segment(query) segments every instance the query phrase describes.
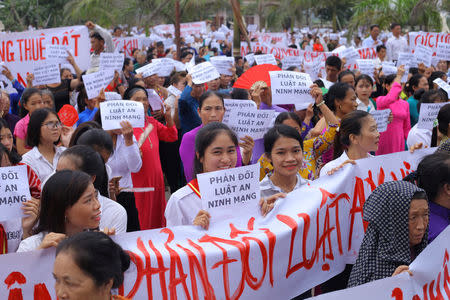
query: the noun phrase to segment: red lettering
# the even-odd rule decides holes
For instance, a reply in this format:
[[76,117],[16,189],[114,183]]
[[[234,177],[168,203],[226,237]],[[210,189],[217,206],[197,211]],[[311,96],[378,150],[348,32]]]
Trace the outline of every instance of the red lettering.
[[436,296],[434,295],[433,288],[435,280],[431,281],[429,288],[430,300],[444,300],[442,293],[440,289],[440,283],[441,273],[439,273],[436,281],[437,281],[436,292]]
[[[4,281],[7,286],[8,290],[15,283],[22,285],[26,283],[26,279],[24,275],[22,273],[18,272],[11,272]],[[22,289],[14,288],[16,289],[11,289],[9,292],[8,300],[23,300]]]
[[77,35],[73,34],[75,35],[71,35],[71,37],[74,41],[74,52],[73,54],[76,58],[78,55],[78,39],[80,38],[80,34],[75,34]]
[[10,51],[10,46],[12,49],[13,45],[13,42],[11,41],[7,41],[7,52],[6,50],[7,54],[6,61],[9,62],[14,61],[14,52]]
[[20,61],[23,61],[23,55],[22,46],[22,42],[24,42],[24,39],[18,39],[17,41],[19,45],[20,59]]
[[43,51],[47,48],[42,45],[42,41],[45,40],[45,37],[41,37],[40,39],[39,37],[39,50],[40,48],[39,54],[41,59],[44,60],[45,60],[44,54]]
[[34,300],[52,300],[50,295],[45,284],[41,283],[42,284],[36,284],[34,287]]
[[62,45],[69,45],[68,36],[64,35],[62,41]]
[[350,223],[349,242],[348,250],[352,249],[352,239],[355,220],[355,215],[357,214],[361,214],[361,219],[362,217],[362,210],[365,200],[365,198],[364,187],[362,179],[358,177],[354,177],[356,181],[355,184],[352,207],[350,211],[351,219]]
[[397,287],[398,288],[395,288],[392,292],[391,297],[395,299],[396,300],[403,300],[403,293],[401,289]]
[[53,36],[55,37],[52,37],[52,44],[54,44],[59,45],[59,38],[57,36]]

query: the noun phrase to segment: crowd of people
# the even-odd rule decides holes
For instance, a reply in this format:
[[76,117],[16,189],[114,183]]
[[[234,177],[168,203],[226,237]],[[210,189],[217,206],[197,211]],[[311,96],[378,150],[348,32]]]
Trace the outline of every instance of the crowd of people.
[[[12,84],[14,92],[1,91],[0,145],[1,167],[26,165],[31,198],[23,204],[24,218],[0,222],[0,254],[29,251],[57,247],[54,271],[56,293],[60,299],[73,295],[97,295],[99,299],[110,299],[111,290],[123,283],[123,273],[130,265],[130,257],[106,235],[165,227],[194,224],[206,229],[213,220],[202,207],[197,174],[256,164],[260,165],[261,216],[265,216],[289,193],[320,177],[333,176],[346,164],[374,156],[428,147],[439,147],[435,153],[424,158],[415,172],[403,180],[381,184],[368,198],[364,207],[364,220],[369,223],[356,264],[321,286],[297,297],[302,299],[312,295],[358,285],[408,271],[408,265],[449,224],[450,200],[450,103],[442,106],[432,129],[418,128],[418,120],[421,104],[449,102],[449,95],[433,81],[438,78],[448,82],[450,61],[434,61],[435,65],[397,66],[396,74],[384,74],[381,64],[386,61],[397,62],[399,53],[409,51],[409,41],[403,36],[400,24],[392,24],[390,37],[379,39],[380,26],[372,25],[367,39],[356,37],[352,43],[355,47],[376,47],[378,66],[371,75],[349,68],[344,59],[332,55],[325,59],[323,73],[309,89],[314,102],[307,109],[296,110],[293,105],[272,105],[271,81],[255,81],[246,89],[232,87],[238,79],[256,64],[241,56],[235,56],[231,75],[223,74],[208,83],[195,84],[189,71],[174,71],[164,78],[156,74],[146,76],[135,71],[158,58],[169,57],[185,64],[200,64],[215,56],[231,56],[231,45],[227,40],[214,41],[215,26],[210,26],[209,38],[182,39],[180,58],[160,41],[133,52],[133,57],[125,58],[122,71],[116,73],[111,83],[94,98],[88,97],[81,75],[98,71],[101,52],[114,52],[111,32],[87,21],[91,44],[90,69],[81,71],[71,54],[67,59],[73,69],[61,68],[61,83],[33,87],[33,73],[28,74],[25,88],[4,65],[1,72]],[[223,121],[226,110],[224,98],[253,101],[259,110],[275,110],[277,114],[272,127],[267,129],[263,139],[255,140],[248,135],[240,139]],[[117,92],[123,100],[142,103],[145,113],[145,127],[135,128],[127,121],[121,122],[121,129],[103,131],[100,110],[106,92]],[[341,46],[336,38],[307,32],[301,36],[293,34],[290,47],[320,52],[332,50]],[[66,104],[77,109],[78,121],[73,127],[62,123],[59,112]],[[386,131],[380,133],[371,111],[391,109]],[[162,103],[160,111],[149,105],[149,92],[156,92]],[[289,71],[305,72],[304,65],[298,65]],[[84,287],[75,291],[70,288],[72,281]],[[113,34],[121,37],[122,28],[114,28]]]

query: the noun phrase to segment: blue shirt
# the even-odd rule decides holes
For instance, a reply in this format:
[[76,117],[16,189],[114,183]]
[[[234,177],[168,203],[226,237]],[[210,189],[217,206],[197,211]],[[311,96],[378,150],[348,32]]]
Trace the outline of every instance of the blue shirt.
[[201,121],[200,117],[197,112],[199,105],[199,101],[191,96],[192,89],[193,88],[187,85],[180,96],[178,104],[179,110],[179,116],[182,133],[183,134],[190,131],[195,128],[201,125]]
[[418,102],[412,95],[411,97],[407,99],[407,101],[409,104],[410,117],[411,123],[411,127],[412,127],[418,122],[419,114],[417,106]]
[[94,117],[96,112],[98,111],[98,108],[96,107],[92,110],[91,110],[86,107],[84,111],[79,114],[79,119],[76,124],[78,128],[78,126],[83,123],[86,122],[93,120]]
[[9,95],[10,99],[10,109],[9,113],[16,115],[19,115],[19,101],[23,92],[25,88],[20,84],[18,80],[17,81],[16,79],[12,81],[12,85],[17,91],[17,93],[12,93]]

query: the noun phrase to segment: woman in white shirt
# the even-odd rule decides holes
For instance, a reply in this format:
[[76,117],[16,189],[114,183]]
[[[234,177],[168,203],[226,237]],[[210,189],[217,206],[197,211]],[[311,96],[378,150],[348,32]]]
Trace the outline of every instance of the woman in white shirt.
[[56,146],[60,140],[62,126],[59,118],[56,112],[46,108],[34,111],[30,118],[27,131],[26,141],[29,147],[30,146],[34,148],[22,156],[22,162],[30,166],[36,173],[41,181],[41,182],[45,182],[48,176],[55,170],[57,162],[61,154],[66,148]]
[[118,234],[126,232],[127,228],[127,212],[120,204],[108,198],[108,182],[105,165],[99,153],[97,152],[91,147],[84,145],[77,145],[67,149],[63,152],[57,165],[57,171],[66,170],[75,170],[84,172],[90,176],[94,186],[98,192],[98,199],[100,203],[102,216],[100,223],[100,228],[115,228],[115,232]]
[[320,176],[331,175],[335,170],[340,168],[344,163],[353,161],[359,159],[367,158],[373,156],[368,152],[375,152],[378,148],[379,139],[380,135],[377,129],[377,124],[371,114],[365,111],[360,110],[356,110],[344,116],[341,121],[339,132],[336,134],[334,146],[334,159],[325,165],[320,172]]
[[236,166],[238,141],[236,136],[224,123],[214,122],[206,125],[198,131],[195,141],[194,178],[185,186],[174,193],[169,200],[166,207],[165,214],[166,222],[167,226],[192,225],[198,225],[206,229],[209,227],[210,216],[207,211],[202,210],[201,197],[196,177],[197,174],[233,168]]
[[91,177],[85,173],[77,171],[63,170],[52,175],[47,181],[43,189],[41,200],[41,207],[38,222],[39,224],[34,235],[23,240],[19,246],[18,252],[23,252],[54,247],[58,245],[60,241],[67,237],[86,230],[94,229],[99,227],[101,217],[100,204],[97,197],[97,192],[92,184]]

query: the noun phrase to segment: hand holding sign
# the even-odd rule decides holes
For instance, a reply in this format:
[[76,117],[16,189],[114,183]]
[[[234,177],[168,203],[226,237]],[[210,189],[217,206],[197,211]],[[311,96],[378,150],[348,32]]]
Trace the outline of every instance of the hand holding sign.
[[20,166],[8,167],[4,167],[0,168],[0,222],[22,217],[23,213],[22,206],[26,201],[31,199],[28,182],[27,169],[25,165],[18,165]]
[[209,62],[204,62],[197,65],[196,65],[189,69],[189,73],[191,74],[193,83],[196,84],[202,84],[220,77],[220,75],[214,66]]
[[107,130],[122,129],[121,121],[128,121],[132,126],[136,128],[140,128],[144,127],[144,117],[145,117],[143,104],[138,102],[133,101],[121,100],[114,100],[100,103],[100,112],[102,123],[102,129]]
[[313,103],[314,101],[310,94],[310,86],[313,84],[309,74],[290,71],[270,71],[269,73],[271,82],[272,100],[272,104],[296,104],[299,108],[297,109],[306,109],[310,103]]

